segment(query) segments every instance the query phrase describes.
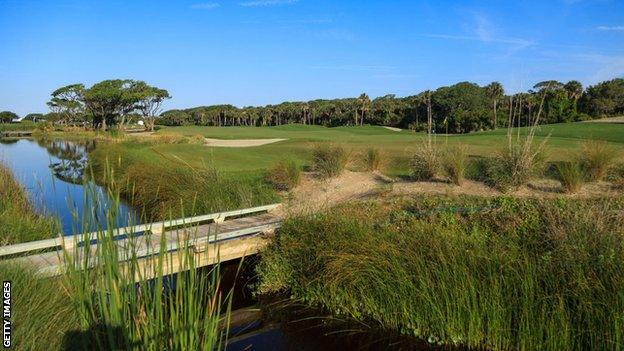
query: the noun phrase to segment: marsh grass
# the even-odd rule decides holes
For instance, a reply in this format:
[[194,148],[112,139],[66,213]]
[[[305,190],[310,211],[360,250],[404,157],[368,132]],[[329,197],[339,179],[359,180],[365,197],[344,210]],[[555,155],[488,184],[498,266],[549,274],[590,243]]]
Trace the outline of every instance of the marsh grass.
[[[277,202],[278,196],[264,181],[261,176],[257,177],[240,174],[233,174],[223,175],[216,170],[209,167],[201,168],[194,168],[175,159],[168,163],[158,165],[132,161],[120,157],[115,161],[109,162],[107,158],[102,161],[97,159],[92,163],[94,173],[100,175],[95,179],[101,184],[108,184],[120,192],[123,198],[144,214],[146,220],[151,221],[165,219],[172,217],[181,217],[185,208],[189,215],[217,212],[230,209],[251,207],[264,204]],[[110,176],[105,176],[108,172],[102,170],[111,169]]]
[[372,172],[381,170],[383,161],[383,156],[381,151],[377,148],[370,148],[366,150],[364,155],[364,159],[366,170]]
[[605,177],[610,168],[615,162],[619,156],[617,150],[606,142],[602,141],[587,140],[582,144],[580,153],[578,155],[578,160],[585,175],[585,179],[588,181],[600,181]]
[[331,178],[340,175],[344,170],[349,159],[348,154],[344,147],[340,145],[322,143],[324,144],[319,144],[313,147],[312,152],[312,170],[321,178]]
[[411,177],[416,180],[433,180],[438,174],[440,172],[441,164],[440,160],[441,156],[436,144],[429,139],[429,140],[422,142],[421,144],[412,155],[410,167],[411,169]]
[[454,146],[446,147],[443,152],[441,159],[442,168],[447,178],[454,184],[460,186],[462,185],[465,179],[466,170],[468,166],[468,159],[463,147],[460,145]]
[[559,180],[560,180],[565,191],[569,193],[575,193],[579,191],[582,187],[584,182],[584,175],[583,171],[578,163],[574,162],[565,162],[557,164],[557,176]]
[[55,220],[36,213],[29,200],[26,191],[16,180],[9,169],[0,160],[0,245],[12,244],[29,241],[48,238],[55,236],[58,231],[59,226]]
[[299,165],[293,160],[282,160],[268,170],[265,175],[265,180],[272,185],[274,189],[281,191],[289,191],[298,185],[300,181],[301,169]]
[[323,307],[333,314],[413,335],[435,344],[457,345],[496,350],[621,350],[623,346],[624,285],[624,204],[621,200],[553,201],[525,200],[503,197],[492,200],[477,198],[421,198],[414,200],[394,202],[350,204],[321,214],[291,218],[285,222],[275,243],[261,255],[259,292],[282,292],[309,305]]

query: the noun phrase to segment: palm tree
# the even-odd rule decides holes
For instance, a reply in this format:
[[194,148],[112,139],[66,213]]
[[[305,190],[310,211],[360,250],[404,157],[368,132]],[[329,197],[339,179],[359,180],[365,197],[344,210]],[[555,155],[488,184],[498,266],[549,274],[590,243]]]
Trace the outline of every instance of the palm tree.
[[497,127],[497,103],[504,95],[504,89],[501,83],[497,82],[491,82],[486,88],[487,93],[493,103],[493,128],[496,129]]
[[577,105],[578,101],[582,95],[583,91],[583,87],[581,83],[575,80],[571,80],[564,85],[564,89],[565,89],[568,96],[569,97],[573,99],[574,103],[574,110],[576,113],[577,109]]
[[[358,101],[360,105],[360,115],[361,113],[359,124],[363,126],[365,112],[367,114],[370,108],[370,100],[369,96],[365,93],[363,93],[359,96]],[[358,122],[356,119],[356,124],[357,126]]]

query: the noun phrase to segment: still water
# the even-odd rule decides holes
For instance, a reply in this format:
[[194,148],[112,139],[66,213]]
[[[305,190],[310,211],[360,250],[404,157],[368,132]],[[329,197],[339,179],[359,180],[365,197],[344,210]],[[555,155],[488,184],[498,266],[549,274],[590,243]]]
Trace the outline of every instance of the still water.
[[[53,140],[15,139],[0,139],[0,160],[11,169],[14,175],[27,191],[31,202],[39,213],[56,217],[59,221],[64,234],[70,234],[106,228],[107,224],[106,214],[109,209],[116,207],[115,201],[108,196],[106,189],[85,178],[89,152],[96,147],[95,141],[75,142],[57,139]],[[135,222],[136,212],[127,204],[121,201],[112,223],[116,227],[125,226]]]

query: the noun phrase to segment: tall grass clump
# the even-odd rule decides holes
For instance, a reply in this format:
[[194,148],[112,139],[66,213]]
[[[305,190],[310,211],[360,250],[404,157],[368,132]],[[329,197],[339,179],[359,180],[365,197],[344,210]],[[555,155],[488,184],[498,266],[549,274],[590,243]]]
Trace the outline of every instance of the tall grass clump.
[[440,153],[435,144],[430,140],[423,143],[413,154],[411,158],[411,176],[417,180],[433,180],[440,171]]
[[29,268],[6,262],[0,262],[0,276],[3,281],[11,281],[12,321],[12,332],[13,350],[63,350],[65,335],[79,329],[80,327],[79,319],[72,307],[71,298],[64,286],[62,279],[40,279],[34,271]]
[[574,193],[578,192],[581,188],[584,182],[584,174],[581,168],[578,163],[574,162],[565,162],[557,165],[557,173],[559,180],[560,180],[565,191],[569,193]]
[[320,214],[297,217],[286,220],[275,242],[264,252],[258,270],[260,277],[259,293],[281,292],[295,300],[326,309],[333,314],[419,337],[431,343],[496,350],[622,350],[624,337],[624,203],[622,199],[570,200],[536,200],[502,197],[494,199],[441,197],[433,200],[429,197],[380,203],[368,202],[339,207]]
[[462,185],[465,179],[465,175],[468,164],[467,156],[464,150],[461,146],[452,146],[445,149],[441,158],[442,168],[445,174],[453,184],[460,186]]
[[364,157],[365,165],[367,170],[372,172],[381,170],[382,165],[382,160],[383,158],[381,152],[378,148],[369,148],[366,152]]
[[[87,233],[65,238],[63,255],[66,272],[63,277],[64,286],[69,296],[69,301],[80,324],[80,328],[72,333],[66,333],[64,339],[64,349],[105,350],[215,350],[223,348],[227,331],[223,326],[228,324],[231,305],[231,292],[220,292],[218,264],[207,272],[198,269],[197,262],[208,259],[209,254],[218,259],[218,252],[207,250],[200,254],[191,248],[208,239],[193,239],[196,230],[187,226],[167,235],[154,236],[148,232],[137,235],[131,233],[119,240],[112,229],[97,230],[95,249],[87,245],[81,245],[77,242],[93,242]],[[119,194],[109,192],[110,197],[116,200],[116,205],[111,205],[106,215],[109,228],[114,227],[119,201]],[[87,224],[98,220],[86,217],[82,220]],[[172,244],[182,249],[170,250]]]
[[299,184],[301,172],[300,166],[293,160],[282,160],[268,170],[265,175],[265,180],[272,185],[274,189],[281,191],[289,191]]
[[314,147],[312,151],[312,169],[322,178],[331,178],[340,175],[344,170],[348,161],[348,156],[347,152],[343,146],[339,145],[325,144],[319,144]]
[[8,167],[0,162],[0,245],[5,245],[42,239],[53,237],[58,234],[58,224],[54,219],[46,217],[37,213],[30,202],[24,189],[15,179]]
[[618,153],[616,149],[604,141],[586,140],[581,147],[581,151],[578,156],[578,160],[585,175],[586,180],[591,181],[599,181],[603,179],[618,157]]

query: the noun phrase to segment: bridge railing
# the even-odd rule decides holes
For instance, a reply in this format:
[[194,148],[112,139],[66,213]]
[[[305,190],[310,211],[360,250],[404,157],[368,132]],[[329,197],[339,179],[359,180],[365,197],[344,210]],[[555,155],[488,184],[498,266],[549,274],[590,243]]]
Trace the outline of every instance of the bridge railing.
[[[112,230],[113,239],[126,235],[148,231],[153,232],[157,231],[162,232],[167,228],[193,224],[210,221],[219,222],[225,220],[226,218],[262,212],[267,212],[277,208],[282,205],[278,203],[250,208],[234,210],[171,220],[162,221],[118,228]],[[67,235],[59,235],[59,237],[28,242],[4,246],[0,246],[0,257],[61,247],[61,246],[70,247],[92,241],[97,240],[98,234],[105,230],[93,232]]]

